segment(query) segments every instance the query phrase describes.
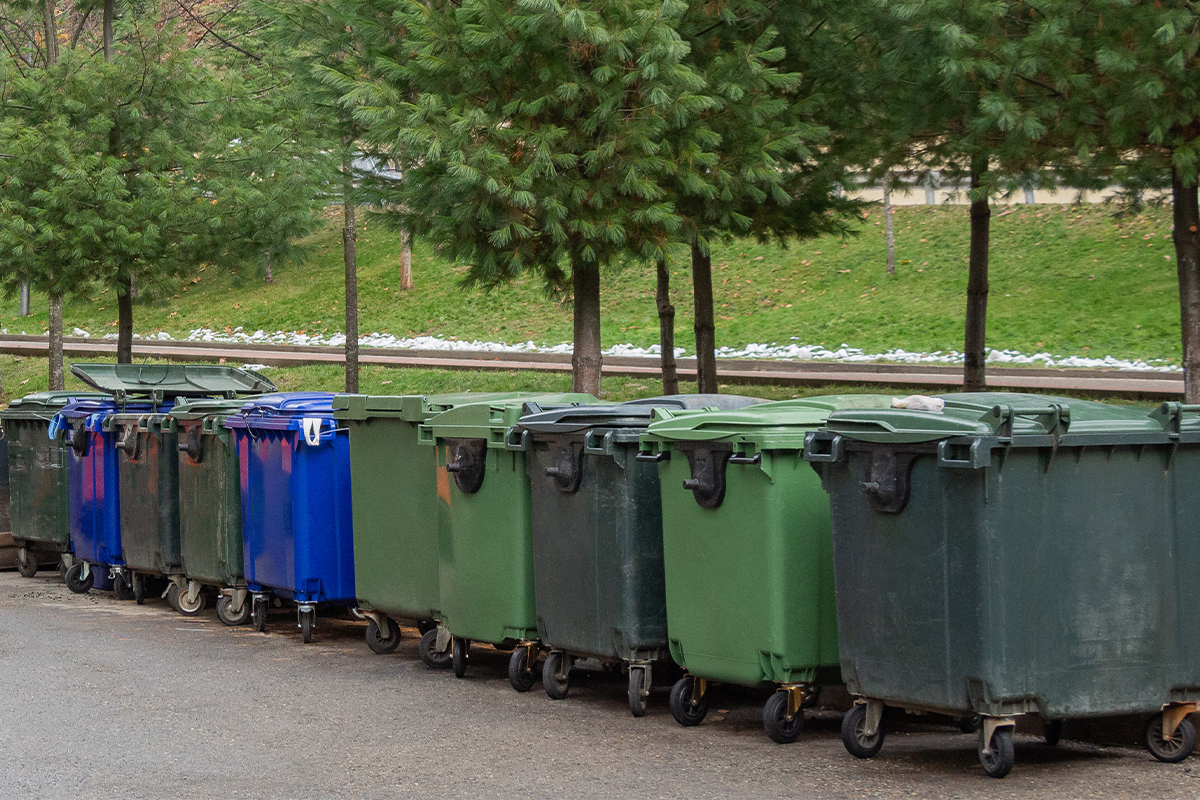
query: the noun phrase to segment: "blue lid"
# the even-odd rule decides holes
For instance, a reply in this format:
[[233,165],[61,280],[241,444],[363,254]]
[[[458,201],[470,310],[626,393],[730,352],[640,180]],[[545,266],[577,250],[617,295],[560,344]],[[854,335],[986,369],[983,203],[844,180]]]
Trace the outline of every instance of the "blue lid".
[[331,392],[286,392],[259,396],[245,403],[237,414],[227,417],[225,424],[227,428],[263,428],[301,430],[303,418],[319,418],[333,420],[333,399],[336,395]]

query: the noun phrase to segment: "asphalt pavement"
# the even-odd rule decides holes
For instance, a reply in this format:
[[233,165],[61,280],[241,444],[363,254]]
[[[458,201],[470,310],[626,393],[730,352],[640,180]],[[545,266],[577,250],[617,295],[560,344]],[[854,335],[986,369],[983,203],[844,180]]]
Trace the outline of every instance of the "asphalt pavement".
[[267,633],[224,627],[211,610],[186,619],[155,599],[142,606],[117,600],[107,591],[73,596],[51,572],[26,580],[11,572],[0,576],[0,798],[394,798],[398,797],[559,798],[621,797],[654,798],[792,797],[799,798],[1195,798],[1200,796],[1200,761],[1160,765],[1143,749],[1064,742],[1053,749],[1031,735],[1016,736],[1016,767],[1003,781],[985,778],[976,756],[976,738],[945,725],[893,720],[881,754],[868,762],[851,758],[840,741],[838,711],[818,709],[795,745],[777,745],[761,731],[761,695],[741,690],[718,693],[706,722],[688,730],[677,725],[667,709],[667,688],[655,689],[647,716],[637,720],[628,713],[622,677],[593,671],[574,677],[569,698],[552,702],[538,686],[525,695],[512,691],[506,676],[507,655],[477,647],[466,679],[425,668],[416,655],[417,631],[408,627],[395,655],[375,655],[363,643],[364,622],[319,615],[314,643],[303,645],[290,608],[273,609]]

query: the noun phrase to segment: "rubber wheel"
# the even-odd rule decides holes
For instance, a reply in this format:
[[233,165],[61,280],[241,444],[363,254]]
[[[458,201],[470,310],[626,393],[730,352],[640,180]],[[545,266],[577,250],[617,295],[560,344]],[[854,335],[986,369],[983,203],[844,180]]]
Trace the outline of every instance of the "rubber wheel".
[[452,648],[452,666],[454,674],[457,678],[461,678],[465,677],[467,669],[470,645],[470,642],[460,637],[454,637]]
[[536,678],[528,664],[528,650],[525,646],[513,650],[509,660],[508,673],[510,683],[515,691],[524,693],[530,691],[536,682]]
[[1043,734],[1046,744],[1050,746],[1056,746],[1061,739],[1063,727],[1063,720],[1050,720],[1043,723]]
[[302,636],[302,641],[306,644],[311,642],[313,638],[313,632],[315,620],[315,611],[310,610],[299,612],[299,624]]
[[256,598],[251,601],[252,609],[251,615],[254,630],[258,632],[265,632],[267,627],[267,601],[263,598]]
[[118,600],[128,601],[134,599],[134,594],[132,586],[127,583],[123,572],[117,572],[113,579],[113,591]]
[[1186,718],[1181,721],[1170,741],[1164,739],[1162,733],[1162,714],[1158,713],[1147,724],[1145,737],[1147,746],[1151,753],[1157,760],[1167,763],[1178,763],[1186,759],[1194,750],[1196,742],[1196,731],[1192,722]]
[[417,628],[422,636],[431,631],[436,631],[437,626],[437,622],[431,619],[425,619],[417,621]]
[[81,579],[83,567],[83,562],[77,561],[68,569],[64,579],[67,586],[72,592],[79,594],[87,593],[92,587],[94,582],[94,572],[90,570],[86,579]]
[[843,716],[841,729],[842,739],[847,751],[857,758],[864,759],[874,757],[882,747],[884,739],[884,729],[881,721],[874,735],[869,737],[865,735],[867,706],[861,703],[856,705]]
[[984,732],[980,731],[979,745],[978,749],[980,761],[987,776],[995,778],[1004,778],[1011,770],[1015,761],[1015,753],[1012,738],[1012,728],[997,728],[992,737],[990,752],[984,753]]
[[817,706],[820,698],[820,687],[812,686],[811,691],[806,694],[801,704],[801,709],[806,710],[814,708]]
[[976,734],[982,729],[982,718],[977,714],[973,714],[969,716],[959,719],[957,723],[959,730],[965,734]]
[[418,646],[418,653],[423,663],[430,669],[444,669],[451,666],[452,654],[451,650],[440,652],[436,651],[437,630],[436,625],[432,630],[428,630],[423,634]]
[[804,727],[803,709],[798,710],[789,723],[787,719],[788,701],[788,693],[784,691],[778,691],[769,698],[764,707],[763,714],[763,727],[768,737],[777,743],[788,744],[795,742]]
[[134,573],[132,590],[133,594],[133,598],[138,605],[144,604],[146,593],[146,578],[143,574]]
[[565,699],[569,693],[569,675],[573,659],[560,651],[551,651],[544,662],[542,680],[544,689],[549,697],[556,700]]
[[708,709],[708,698],[707,694],[697,702],[693,702],[694,679],[690,676],[685,676],[676,682],[673,687],[670,696],[669,704],[671,712],[678,724],[688,727],[699,725],[706,716]]
[[645,686],[646,674],[645,669],[630,668],[628,682],[628,700],[631,713],[634,717],[642,717],[646,714],[648,698],[646,694],[647,687]]
[[178,601],[180,590],[177,584],[171,583],[168,587],[165,596],[165,598],[171,608],[177,612],[180,612]]
[[38,570],[38,561],[36,557],[25,548],[20,548],[17,553],[17,571],[22,577],[31,578],[37,574]]
[[182,615],[191,617],[199,615],[206,608],[206,598],[203,590],[197,591],[194,601],[188,602],[188,591],[178,590],[176,597],[176,608]]
[[389,632],[389,636],[385,638],[381,636],[379,626],[373,619],[369,619],[365,635],[366,642],[372,651],[378,654],[389,654],[395,652],[400,643],[401,637],[400,626],[388,616],[387,620]]
[[249,598],[243,601],[240,611],[235,613],[233,609],[233,598],[227,595],[223,595],[218,598],[216,605],[216,612],[219,619],[223,624],[232,627],[243,625],[252,617],[252,603]]

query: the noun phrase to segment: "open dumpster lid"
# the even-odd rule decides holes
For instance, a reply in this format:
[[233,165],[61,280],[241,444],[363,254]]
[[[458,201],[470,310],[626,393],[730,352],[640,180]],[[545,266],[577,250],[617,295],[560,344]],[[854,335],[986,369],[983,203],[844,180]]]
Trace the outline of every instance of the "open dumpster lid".
[[92,364],[72,364],[70,372],[90,386],[114,396],[156,396],[162,398],[187,397],[231,397],[275,391],[276,387],[270,380],[255,372],[221,365],[204,364]]
[[608,405],[588,405],[561,407],[547,410],[537,401],[526,402],[518,426],[535,433],[573,433],[597,427],[622,428],[645,428],[653,421],[656,408],[683,410],[694,409],[733,410],[767,403],[764,399],[734,395],[704,394],[692,394],[655,397]]

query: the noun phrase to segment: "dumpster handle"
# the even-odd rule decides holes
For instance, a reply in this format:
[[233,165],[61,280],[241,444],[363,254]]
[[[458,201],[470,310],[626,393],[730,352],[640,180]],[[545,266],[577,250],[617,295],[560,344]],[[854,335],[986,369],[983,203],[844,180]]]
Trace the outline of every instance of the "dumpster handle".
[[665,450],[655,453],[651,453],[647,451],[640,451],[635,455],[635,460],[643,462],[661,462],[670,459],[670,452]]
[[1178,436],[1181,431],[1182,414],[1187,413],[1200,413],[1200,405],[1188,404],[1169,401],[1162,403],[1158,409],[1149,416],[1156,418],[1163,425],[1163,429],[1174,436]]
[[506,433],[504,443],[505,449],[510,451],[525,452],[529,450],[529,430],[518,430],[515,426],[508,429]]
[[985,439],[980,438],[972,442],[969,448],[968,458],[953,458],[950,450],[952,443],[948,440],[943,440],[938,443],[937,453],[938,465],[946,468],[977,469],[989,466],[991,462],[991,444]]
[[753,456],[732,455],[728,460],[728,463],[732,464],[751,465],[761,464],[761,453],[757,453]]
[[[803,454],[804,459],[810,462],[821,463],[834,463],[842,460],[843,454],[843,437],[835,434],[831,439],[820,436],[815,432],[806,433]],[[820,443],[829,442],[829,448],[827,452],[821,452],[816,449]]]

